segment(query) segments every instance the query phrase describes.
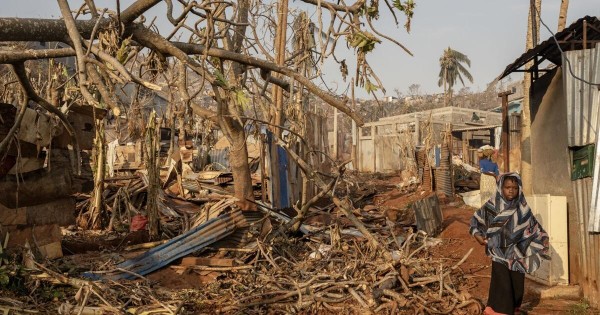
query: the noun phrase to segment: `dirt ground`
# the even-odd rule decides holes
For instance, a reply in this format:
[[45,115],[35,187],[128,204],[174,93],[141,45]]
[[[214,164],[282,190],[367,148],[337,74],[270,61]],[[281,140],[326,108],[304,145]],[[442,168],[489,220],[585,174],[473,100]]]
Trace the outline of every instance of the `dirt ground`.
[[[440,258],[447,261],[447,265],[453,265],[457,262],[473,247],[473,251],[466,260],[459,268],[467,280],[466,287],[470,294],[484,303],[487,299],[490,279],[490,273],[489,269],[491,265],[490,259],[485,255],[484,248],[477,243],[468,233],[469,222],[475,209],[464,204],[461,199],[456,199],[452,200],[441,198],[442,210],[444,219],[441,233],[435,237],[441,239],[441,243],[437,246],[439,250],[431,250],[434,254],[434,258]],[[403,194],[394,189],[384,192],[380,192],[374,199],[374,204],[384,208],[395,209],[403,209],[407,207],[415,201],[423,198],[425,193],[418,191],[406,194]],[[392,184],[400,179],[394,177],[389,179],[388,183]]]
[[[442,230],[436,237],[442,240],[437,250],[435,248],[430,251],[436,259],[446,260],[448,265],[452,265],[457,262],[473,247],[473,251],[459,269],[465,280],[463,289],[467,289],[470,295],[480,301],[485,305],[487,300],[490,281],[491,261],[485,254],[484,247],[478,244],[468,233],[470,219],[476,209],[464,204],[460,198],[450,200],[442,198],[443,223]],[[582,300],[563,298],[540,299],[540,291],[549,288],[526,279],[525,287],[526,291],[522,308],[523,313],[531,315],[554,314],[600,314],[598,310],[591,308],[588,302]],[[410,203],[422,198],[422,193],[418,192],[406,194],[402,194],[393,189],[377,195],[374,199],[374,204],[380,204],[383,208],[398,209],[406,208]]]

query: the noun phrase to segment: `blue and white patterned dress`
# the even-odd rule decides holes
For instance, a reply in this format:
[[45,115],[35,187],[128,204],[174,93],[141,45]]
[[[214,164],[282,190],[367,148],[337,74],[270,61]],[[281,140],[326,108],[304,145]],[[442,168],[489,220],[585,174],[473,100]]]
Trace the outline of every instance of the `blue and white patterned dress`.
[[[506,265],[509,270],[525,273],[530,273],[538,269],[542,258],[549,259],[547,255],[549,237],[532,213],[524,197],[521,179],[517,173],[508,173],[501,176],[498,182],[496,194],[491,198],[478,210],[474,214],[470,223],[470,231],[471,235],[481,234],[487,240],[486,253],[492,260]],[[517,178],[519,189],[518,197],[511,201],[507,201],[503,196],[501,188],[507,175]]]

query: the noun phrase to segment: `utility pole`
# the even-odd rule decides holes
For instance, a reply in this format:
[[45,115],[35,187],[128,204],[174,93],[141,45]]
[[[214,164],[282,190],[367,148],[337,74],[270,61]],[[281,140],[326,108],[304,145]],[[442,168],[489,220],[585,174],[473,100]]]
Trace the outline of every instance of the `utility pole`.
[[[532,62],[528,62],[525,67],[527,71],[524,76],[523,91],[523,103],[521,125],[521,172],[524,194],[532,194],[533,180],[531,163],[532,159],[531,144],[531,128],[530,107],[532,80],[532,72],[537,65]],[[538,14],[541,10],[541,0],[530,0],[530,5],[528,19],[528,25],[526,43],[526,51],[533,48],[538,43],[539,37],[539,30],[540,20]]]
[[501,137],[502,153],[504,161],[504,172],[510,172],[510,158],[509,160],[510,152],[510,127],[508,113],[508,96],[514,93],[510,91],[506,91],[498,94],[498,95],[502,100],[502,130]]
[[[274,126],[272,130],[274,135],[272,144],[270,149],[271,164],[270,162],[271,174],[270,178],[272,193],[272,204],[274,208],[280,208],[281,202],[279,199],[281,195],[280,190],[282,185],[287,183],[280,183],[279,160],[279,154],[276,143],[276,139],[281,138],[282,130],[278,127],[283,125],[285,121],[283,103],[283,93],[282,88],[275,84],[272,84],[272,92],[275,109]],[[288,6],[288,0],[280,0],[277,5],[277,9],[278,23],[274,46],[275,52],[275,62],[279,65],[284,65],[285,61]]]
[[[275,61],[278,65],[283,66],[285,62],[286,43],[287,31],[288,1],[289,0],[280,0],[277,5],[278,21],[277,30],[274,47],[275,49]],[[282,126],[285,120],[283,105],[283,93],[282,88],[277,85],[273,84],[272,89],[273,99],[275,103],[276,110],[275,115],[275,126]],[[281,135],[281,129],[277,128],[276,134]]]
[[564,29],[566,25],[566,21],[569,3],[569,0],[562,0],[561,3],[559,14],[558,26],[557,31],[559,32],[563,30]]

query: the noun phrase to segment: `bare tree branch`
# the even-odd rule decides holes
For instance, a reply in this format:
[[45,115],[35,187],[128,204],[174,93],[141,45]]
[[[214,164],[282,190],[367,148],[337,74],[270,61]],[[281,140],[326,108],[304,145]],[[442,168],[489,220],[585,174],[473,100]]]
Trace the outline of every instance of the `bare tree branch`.
[[56,58],[69,57],[75,55],[75,50],[71,48],[62,48],[60,49],[49,49],[33,50],[33,49],[14,51],[16,50],[4,50],[0,51],[0,64],[10,64],[23,62],[29,60],[43,59]]
[[351,6],[346,6],[333,3],[325,1],[313,0],[300,0],[303,2],[317,6],[319,5],[328,9],[337,11],[346,12],[357,13],[364,4],[366,2],[363,0],[357,1],[356,3]]
[[156,5],[158,3],[162,0],[139,0],[120,13],[121,22],[126,25],[129,24],[149,9]]
[[[44,41],[48,42],[52,41],[65,42],[65,36],[68,32],[67,27],[64,20],[60,19],[41,19],[19,18],[0,18],[0,41]],[[86,38],[90,37],[96,23],[96,18],[89,20],[80,20],[76,21],[77,29],[80,33],[82,37]],[[108,18],[101,20],[98,27],[99,31],[107,30],[110,26],[112,20]]]
[[[86,101],[91,105],[97,106],[99,105],[87,88],[88,81],[86,71],[86,60],[81,41],[81,36],[77,28],[68,3],[66,0],[57,0],[66,25],[69,36],[73,46],[74,46],[77,57],[76,59],[77,63],[78,82],[79,84],[80,92]],[[92,31],[93,34],[98,24],[96,23]]]
[[13,136],[19,128],[22,120],[26,111],[28,102],[29,102],[29,96],[25,95],[23,103],[18,114],[18,116],[16,116],[15,121],[13,125],[6,135],[5,137],[0,144],[0,153],[2,153],[7,149],[8,145],[12,140]]
[[283,66],[279,66],[271,62],[266,61],[246,55],[240,54],[225,50],[216,48],[210,48],[207,50],[205,46],[178,42],[172,43],[184,52],[190,54],[202,54],[206,53],[210,56],[238,62],[244,64],[279,73],[292,78],[297,81],[305,87],[312,93],[326,102],[349,116],[356,121],[357,125],[362,126],[364,123],[363,119],[355,112],[347,106],[347,100],[338,98],[322,90],[315,85],[307,78],[293,70]]

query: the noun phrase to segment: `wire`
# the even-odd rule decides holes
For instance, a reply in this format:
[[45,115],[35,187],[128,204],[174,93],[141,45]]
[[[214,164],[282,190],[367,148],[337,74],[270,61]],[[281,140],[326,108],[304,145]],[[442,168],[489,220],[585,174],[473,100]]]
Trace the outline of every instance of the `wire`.
[[[600,89],[600,83],[596,83],[588,81],[587,80],[582,78],[575,75],[572,69],[571,62],[562,49],[555,35],[542,19],[541,14],[534,2],[532,2],[532,5],[537,13],[541,23],[547,30],[552,36],[558,48],[566,62],[568,66],[569,73],[570,73],[572,77],[587,84],[596,86]],[[597,49],[600,49],[599,45]]]

